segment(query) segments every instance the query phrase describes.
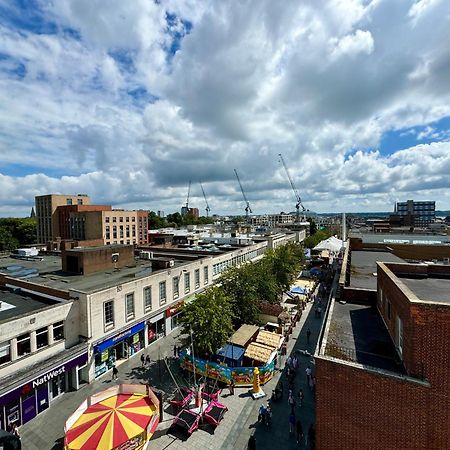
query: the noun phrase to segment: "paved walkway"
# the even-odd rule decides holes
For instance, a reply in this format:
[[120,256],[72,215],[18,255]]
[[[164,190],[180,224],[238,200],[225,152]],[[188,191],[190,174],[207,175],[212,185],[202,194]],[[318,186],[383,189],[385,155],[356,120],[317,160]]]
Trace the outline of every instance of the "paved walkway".
[[[267,395],[264,399],[255,401],[251,398],[249,388],[235,388],[235,396],[230,396],[226,390],[219,400],[229,408],[224,419],[214,432],[210,429],[198,430],[186,441],[166,432],[172,421],[171,409],[166,403],[164,416],[151,442],[152,449],[246,449],[249,436],[253,433],[256,437],[258,449],[291,448],[302,448],[296,441],[294,436],[289,434],[288,417],[290,409],[287,403],[287,384],[284,371],[279,371],[277,375],[268,383],[263,388]],[[59,450],[63,448],[64,422],[87,397],[112,385],[111,376],[109,372],[99,379],[75,392],[66,393],[46,411],[20,428],[23,448],[27,450]],[[173,346],[181,344],[179,330],[173,333],[148,347],[119,366],[119,382],[147,383],[160,389],[166,394],[165,398],[174,392],[175,388],[162,358],[168,357],[171,367],[176,371],[177,363],[173,358]],[[312,354],[315,347],[318,333],[323,319],[314,318],[313,303],[309,303],[304,311],[301,319],[297,324],[288,342],[288,355],[296,350],[307,349]],[[303,406],[296,405],[296,415],[301,419],[305,435],[310,424],[314,422],[314,397],[306,382],[305,367],[310,364],[314,374],[314,361],[312,357],[300,356],[300,366],[295,382],[295,394],[301,387],[305,395]],[[284,398],[273,404],[273,415],[272,426],[269,430],[257,422],[258,411],[261,404],[267,402],[280,377],[284,383]],[[141,368],[140,356],[142,353],[150,355],[152,363],[149,367]],[[306,331],[309,327],[311,331],[310,344],[306,343]]]

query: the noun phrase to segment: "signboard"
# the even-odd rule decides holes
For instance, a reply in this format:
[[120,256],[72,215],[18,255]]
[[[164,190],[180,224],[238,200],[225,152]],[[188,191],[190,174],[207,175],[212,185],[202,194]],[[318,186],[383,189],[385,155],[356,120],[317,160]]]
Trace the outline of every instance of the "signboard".
[[141,322],[133,327],[118,334],[94,346],[94,353],[100,353],[113,346],[119,342],[137,333],[141,330],[145,328],[145,322]]
[[182,307],[184,303],[184,301],[181,301],[176,303],[167,309],[166,308],[165,314],[167,318],[177,314]]

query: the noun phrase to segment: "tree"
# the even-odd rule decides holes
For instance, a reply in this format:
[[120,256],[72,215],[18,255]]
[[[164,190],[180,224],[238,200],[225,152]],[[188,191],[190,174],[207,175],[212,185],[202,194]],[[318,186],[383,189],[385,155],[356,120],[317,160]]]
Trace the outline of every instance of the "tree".
[[10,251],[15,249],[20,246],[19,245],[19,241],[13,236],[11,232],[7,227],[1,226],[0,227],[0,251]]
[[265,257],[251,265],[252,269],[252,280],[256,288],[257,295],[259,300],[277,304],[279,291],[277,280],[272,270],[272,259],[265,256]]
[[309,234],[312,235],[316,233],[317,229],[317,225],[314,219],[310,217],[308,217],[307,220],[310,224],[310,230]]
[[272,271],[275,277],[278,287],[280,291],[289,290],[290,286],[295,279],[301,268],[302,268],[304,256],[301,245],[291,242],[279,247],[267,255],[271,259],[272,267]]
[[304,246],[307,248],[314,248],[317,244],[323,240],[324,240],[331,236],[331,232],[327,229],[322,230],[318,231],[315,234],[307,237],[304,242]]
[[230,299],[234,317],[234,324],[235,328],[239,328],[243,324],[254,324],[259,323],[259,310],[258,306],[259,300],[255,281],[255,267],[251,264],[244,264],[243,266],[230,268],[223,273],[220,278],[221,288]]
[[167,227],[168,225],[166,219],[157,215],[154,211],[150,211],[148,215],[148,225],[149,229],[154,229]]
[[7,250],[11,250],[20,246],[21,245],[28,245],[36,243],[36,218],[1,218],[0,221],[1,235],[0,239],[2,243],[1,245]]
[[222,346],[226,343],[233,330],[233,313],[230,299],[221,288],[215,286],[210,288],[203,293],[197,295],[193,301],[184,305],[181,312],[180,319],[183,333],[189,333],[192,329],[194,340],[194,349],[197,355],[205,357],[214,354]]

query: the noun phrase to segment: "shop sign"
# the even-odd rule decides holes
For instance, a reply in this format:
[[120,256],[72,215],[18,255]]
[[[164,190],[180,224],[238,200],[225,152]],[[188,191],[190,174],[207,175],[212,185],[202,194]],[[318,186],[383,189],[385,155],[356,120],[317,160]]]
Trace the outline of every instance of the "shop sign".
[[135,333],[137,334],[133,335],[133,341],[132,339],[133,344],[135,344],[139,342],[139,333]]
[[118,334],[107,340],[102,342],[94,347],[94,353],[102,352],[109,348],[113,346],[117,343],[137,333],[145,328],[145,322],[141,322],[133,327]]
[[32,382],[32,387],[35,388],[39,386],[44,383],[46,383],[53,378],[65,372],[65,367],[64,365],[59,368],[51,371],[44,375],[38,378]]
[[173,305],[165,311],[165,314],[167,318],[177,314],[182,307],[184,303],[184,301],[179,301]]
[[101,353],[101,362],[106,362],[108,360],[109,356],[109,352],[110,351],[106,350]]

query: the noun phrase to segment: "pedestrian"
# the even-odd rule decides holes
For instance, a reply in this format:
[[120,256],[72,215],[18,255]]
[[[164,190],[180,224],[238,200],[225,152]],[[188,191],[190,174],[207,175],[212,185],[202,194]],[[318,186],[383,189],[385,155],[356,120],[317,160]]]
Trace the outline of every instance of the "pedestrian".
[[311,424],[308,430],[308,438],[307,436],[308,441],[308,445],[310,449],[314,449],[315,447],[315,431],[314,424]]
[[311,332],[310,328],[308,328],[306,334],[307,338],[307,342],[309,345],[310,341]]
[[248,450],[256,450],[256,440],[254,436],[255,435],[251,435],[248,441]]
[[235,386],[233,378],[231,378],[231,380],[229,384],[229,388],[230,396],[234,395],[234,388]]
[[303,428],[300,419],[297,419],[296,424],[296,439],[297,445],[303,438]]
[[309,387],[310,389],[314,394],[315,390],[315,381],[316,381],[314,376],[311,376],[309,379]]
[[140,360],[141,360],[142,367],[144,367],[145,363],[145,358],[144,354],[141,354]]
[[181,351],[181,346],[177,346],[177,355],[179,358]]
[[311,370],[310,366],[306,366],[308,367],[305,369],[306,377],[307,375],[307,380],[306,380],[309,385],[309,381],[312,374],[312,370]]
[[294,431],[295,426],[296,422],[296,419],[295,414],[292,410],[289,416],[289,432],[291,435]]
[[320,306],[318,306],[317,311],[319,319],[321,316],[322,311],[322,307]]
[[298,369],[299,362],[297,357],[298,356],[294,355],[293,359],[292,363],[293,361],[293,367],[295,370]]
[[292,359],[290,355],[287,359],[286,364],[287,367],[290,368],[292,367]]
[[20,436],[18,427],[15,421],[11,425],[11,429],[10,433],[17,437],[19,440],[20,438]]
[[265,419],[265,423],[268,429],[270,427],[272,418],[272,411],[269,403],[267,403]]
[[294,395],[289,395],[288,400],[288,405],[290,406],[291,410],[291,412],[294,412],[295,410],[296,402],[293,396]]
[[145,364],[150,366],[151,361],[150,356],[149,354],[146,355]]
[[114,365],[113,364],[112,371],[112,380],[116,380],[118,377],[118,370],[116,366]]
[[173,357],[176,358],[177,356],[177,347],[178,346],[174,345],[173,350]]
[[261,404],[260,409],[259,407],[258,422],[265,423],[265,419],[266,413],[267,412],[266,408],[264,404]]
[[302,407],[304,396],[303,390],[301,388],[298,393],[299,402],[299,406]]

